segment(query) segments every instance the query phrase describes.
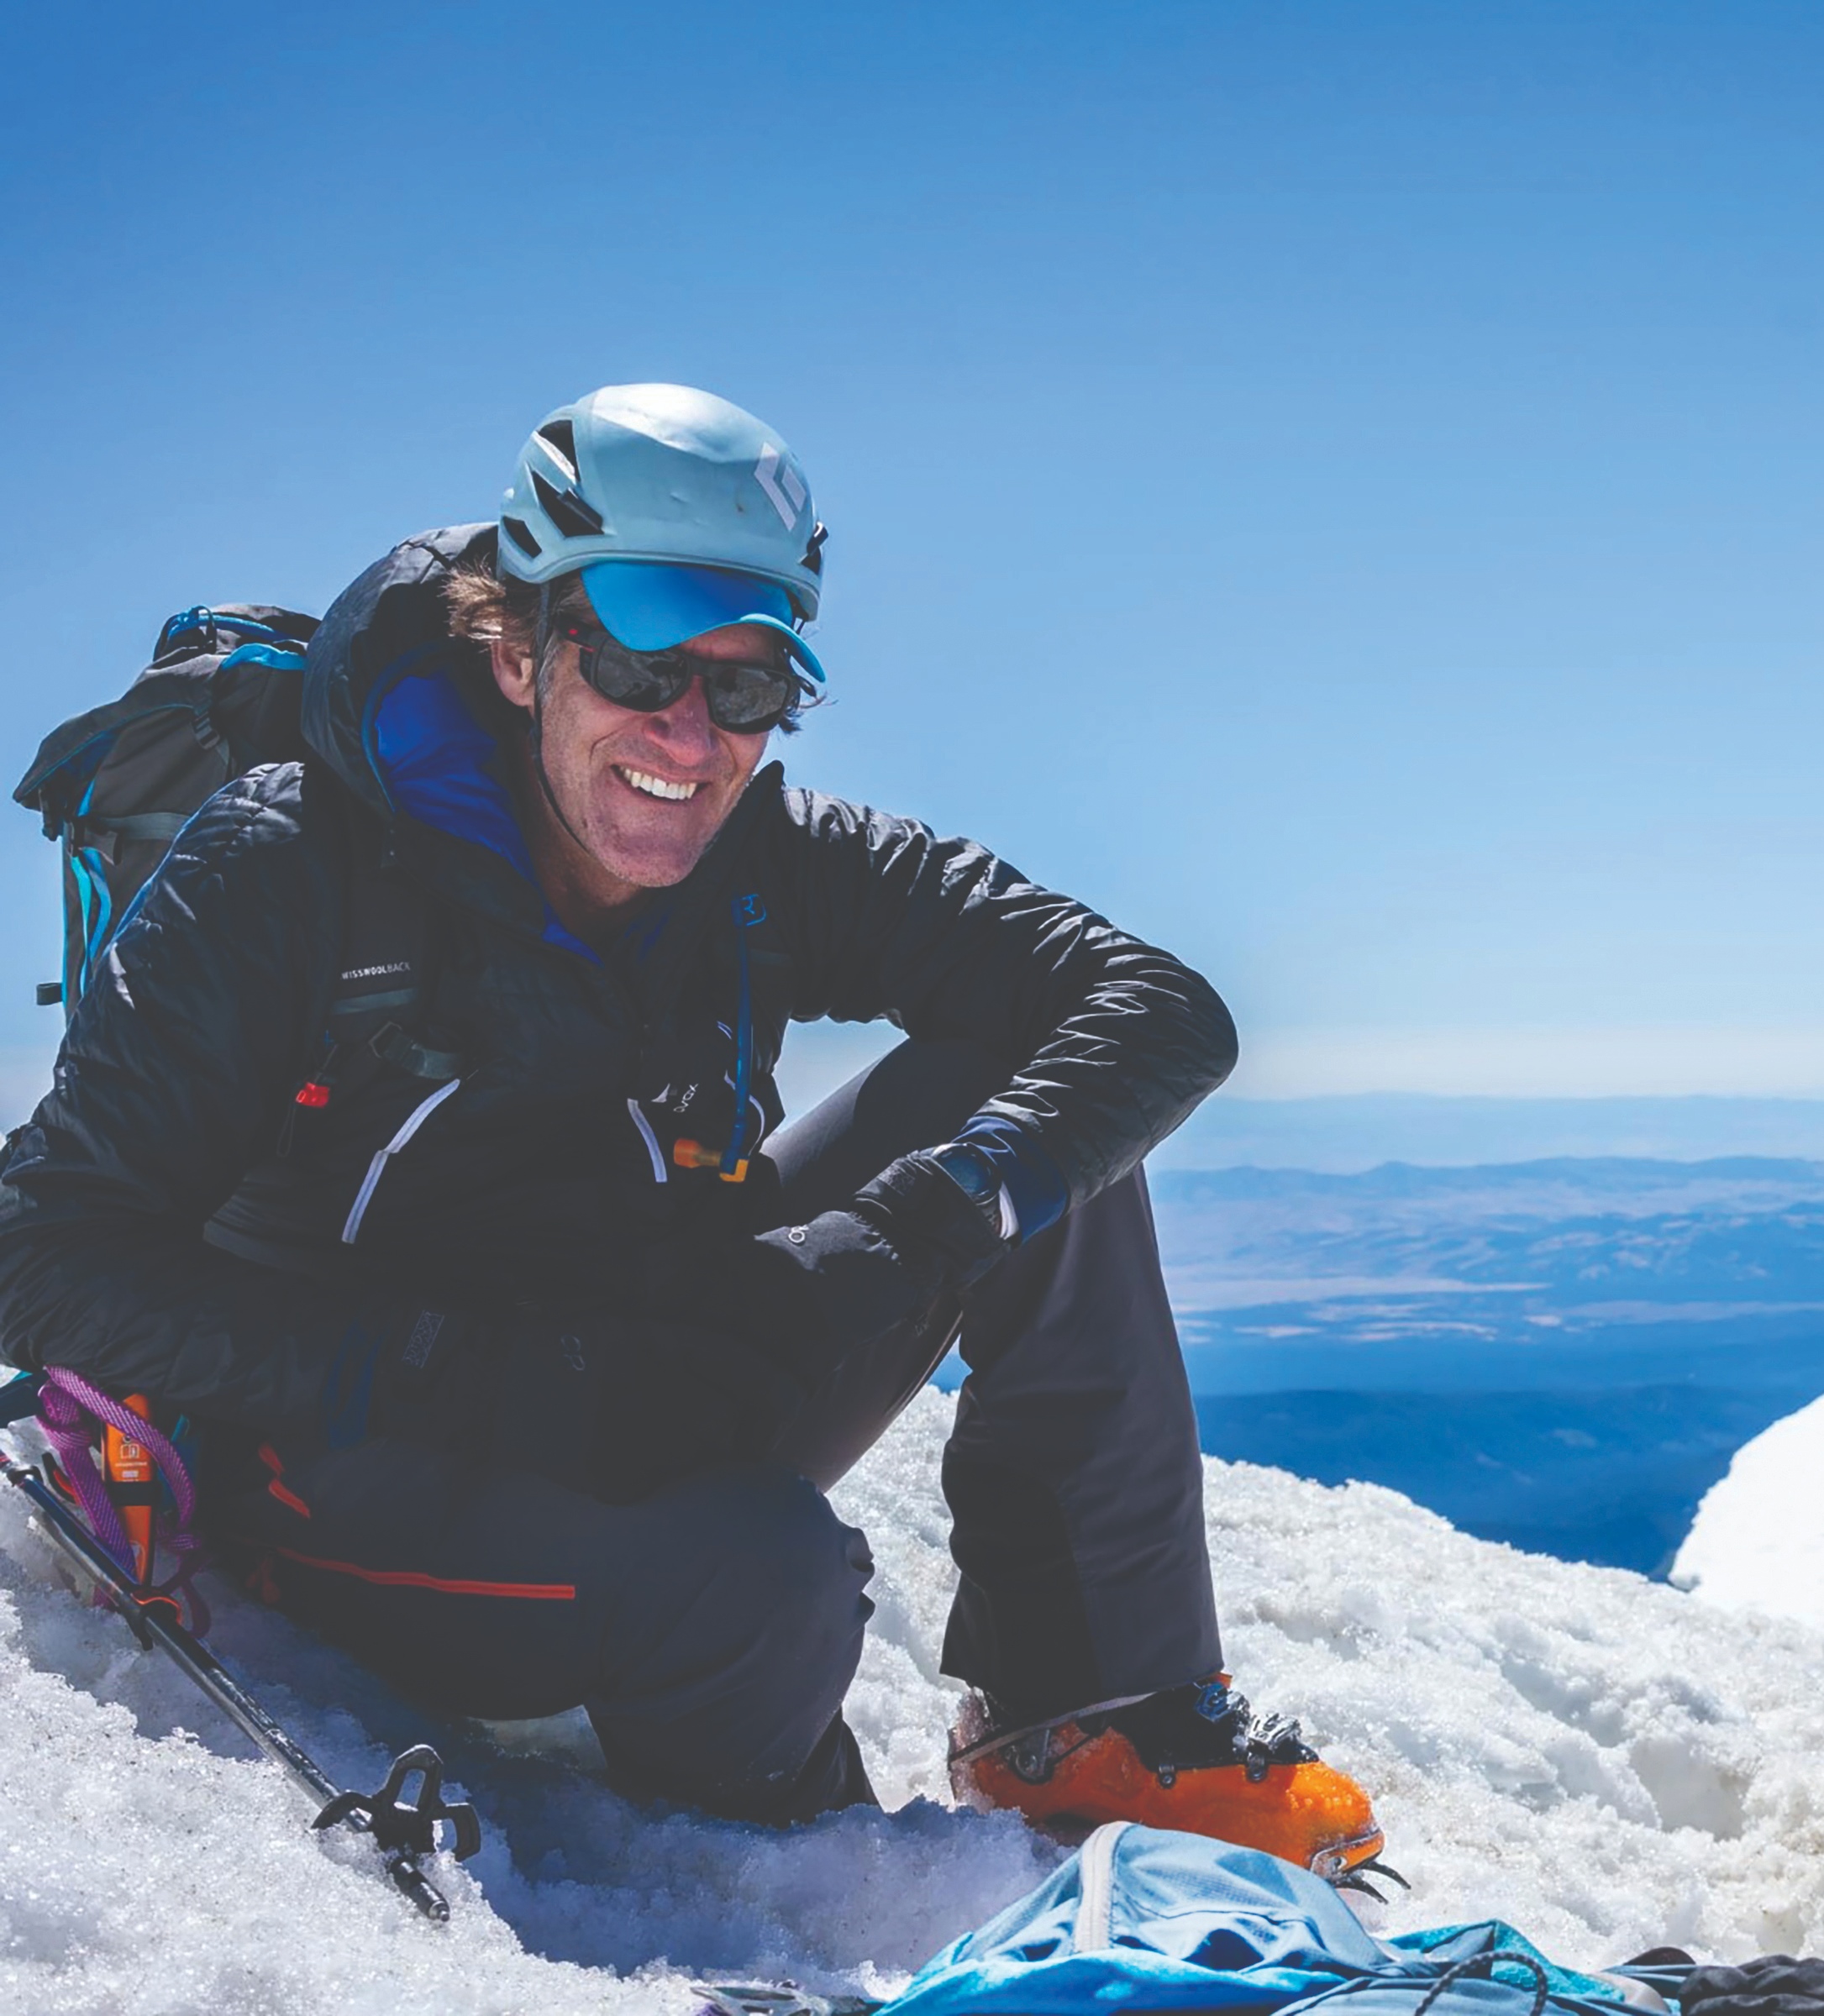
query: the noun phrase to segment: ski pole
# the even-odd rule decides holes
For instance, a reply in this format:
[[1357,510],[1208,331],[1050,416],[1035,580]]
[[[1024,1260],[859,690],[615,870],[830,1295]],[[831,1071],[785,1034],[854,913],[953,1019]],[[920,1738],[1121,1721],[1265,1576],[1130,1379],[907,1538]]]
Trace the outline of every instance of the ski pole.
[[[467,1859],[481,1845],[480,1823],[470,1803],[448,1804],[442,1797],[443,1762],[433,1747],[418,1745],[395,1758],[383,1786],[371,1795],[340,1789],[303,1747],[238,1683],[206,1644],[181,1624],[169,1599],[142,1596],[128,1570],[114,1559],[34,1469],[0,1447],[0,1477],[22,1492],[34,1509],[49,1538],[107,1595],[142,1646],[163,1651],[197,1687],[319,1803],[313,1829],[345,1825],[373,1840],[392,1882],[425,1917],[441,1923],[449,1916],[448,1902],[420,1866],[420,1858],[436,1851],[438,1822],[451,1823],[455,1859]],[[418,1800],[408,1804],[401,1795],[414,1774],[422,1780]]]

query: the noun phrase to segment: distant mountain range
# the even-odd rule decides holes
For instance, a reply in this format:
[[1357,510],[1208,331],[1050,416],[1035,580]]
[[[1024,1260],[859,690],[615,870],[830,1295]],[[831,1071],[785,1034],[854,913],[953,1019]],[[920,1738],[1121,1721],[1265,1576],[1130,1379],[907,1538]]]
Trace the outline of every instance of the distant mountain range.
[[1442,1096],[1394,1092],[1278,1100],[1244,1099],[1225,1091],[1207,1101],[1152,1158],[1154,1168],[1206,1170],[1241,1166],[1356,1173],[1395,1160],[1431,1166],[1514,1163],[1552,1158],[1622,1158],[1687,1161],[1741,1156],[1824,1159],[1824,1099],[1721,1096],[1530,1098]]
[[1285,1467],[1331,1483],[1353,1477],[1392,1485],[1478,1535],[1564,1556],[1664,1573],[1706,1491],[1743,1441],[1824,1391],[1824,1162],[1739,1157],[1693,1163],[1607,1158],[1449,1168],[1386,1166],[1354,1174],[1254,1169],[1154,1172],[1155,1208],[1206,1452]]

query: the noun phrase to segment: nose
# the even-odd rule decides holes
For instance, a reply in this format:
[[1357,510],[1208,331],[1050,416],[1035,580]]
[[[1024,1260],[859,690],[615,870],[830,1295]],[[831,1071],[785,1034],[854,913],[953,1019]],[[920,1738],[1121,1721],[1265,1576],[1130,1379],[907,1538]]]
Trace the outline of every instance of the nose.
[[650,729],[668,755],[680,764],[700,763],[713,753],[717,746],[715,727],[710,717],[702,677],[696,675],[672,705],[646,717]]

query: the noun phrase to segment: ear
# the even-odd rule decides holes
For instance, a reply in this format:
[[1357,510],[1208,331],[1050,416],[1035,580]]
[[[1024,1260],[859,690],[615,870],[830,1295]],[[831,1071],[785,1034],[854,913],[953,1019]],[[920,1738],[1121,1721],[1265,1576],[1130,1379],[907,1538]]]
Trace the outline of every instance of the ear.
[[535,695],[535,668],[533,655],[518,652],[499,638],[491,640],[491,664],[495,680],[504,697],[514,706],[530,711],[534,706]]

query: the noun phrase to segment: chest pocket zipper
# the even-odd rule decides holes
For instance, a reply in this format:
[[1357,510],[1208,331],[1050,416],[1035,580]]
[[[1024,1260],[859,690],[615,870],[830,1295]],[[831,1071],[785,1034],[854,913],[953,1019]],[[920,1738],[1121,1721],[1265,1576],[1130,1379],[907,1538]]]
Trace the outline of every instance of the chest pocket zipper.
[[406,1147],[433,1111],[460,1088],[462,1080],[459,1076],[437,1089],[413,1109],[390,1141],[374,1155],[341,1233],[341,1242],[352,1245],[356,1240],[365,1212],[391,1158]]

